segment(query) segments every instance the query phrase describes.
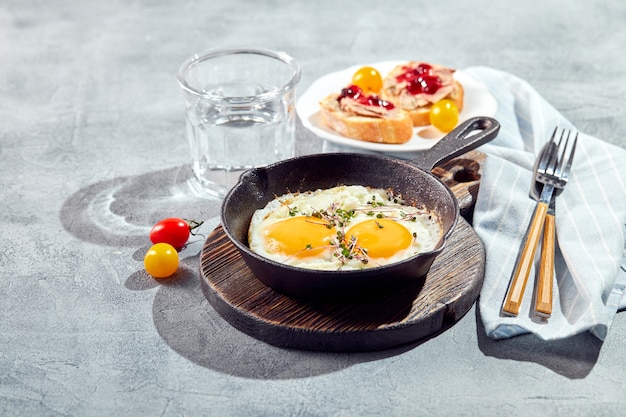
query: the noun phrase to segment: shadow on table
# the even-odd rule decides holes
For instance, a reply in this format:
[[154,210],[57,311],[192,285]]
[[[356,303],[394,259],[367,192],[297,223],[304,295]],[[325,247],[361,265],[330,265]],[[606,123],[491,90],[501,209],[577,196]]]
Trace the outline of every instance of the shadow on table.
[[197,196],[190,186],[191,168],[187,165],[133,176],[119,177],[90,185],[76,192],[65,201],[60,213],[60,219],[65,229],[80,240],[100,245],[119,247],[137,247],[149,242],[148,233],[153,224],[160,219],[173,216],[197,220],[205,220],[210,217],[218,215],[221,203],[217,199],[211,200]]
[[[374,352],[333,353],[288,349],[270,345],[256,339],[236,329],[226,322],[210,305],[203,295],[198,274],[199,264],[198,257],[186,259],[184,265],[174,277],[158,281],[159,288],[153,301],[153,318],[155,327],[162,338],[174,351],[196,364],[226,374],[255,379],[289,379],[302,378],[330,373],[361,363],[378,360],[394,356],[415,348],[430,339],[426,338],[417,342],[396,348]],[[128,277],[125,286],[131,290],[144,290],[154,286],[154,280],[147,276],[142,270]]]
[[508,359],[517,361],[534,362],[570,379],[583,379],[590,373],[597,361],[602,345],[600,340],[588,332],[564,339],[552,341],[545,341],[534,335],[521,335],[509,339],[499,340],[492,339],[487,336],[481,320],[478,305],[476,309],[477,335],[479,348],[485,355],[501,359]]

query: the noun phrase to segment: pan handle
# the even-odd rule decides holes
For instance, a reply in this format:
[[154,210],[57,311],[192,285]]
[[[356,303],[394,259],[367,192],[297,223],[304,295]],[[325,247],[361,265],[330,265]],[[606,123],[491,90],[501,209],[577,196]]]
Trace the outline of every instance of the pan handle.
[[430,171],[435,167],[456,157],[474,149],[490,141],[496,137],[501,126],[498,121],[489,117],[474,117],[462,123],[444,137],[431,148],[419,154],[416,158],[411,160],[412,163],[425,170]]

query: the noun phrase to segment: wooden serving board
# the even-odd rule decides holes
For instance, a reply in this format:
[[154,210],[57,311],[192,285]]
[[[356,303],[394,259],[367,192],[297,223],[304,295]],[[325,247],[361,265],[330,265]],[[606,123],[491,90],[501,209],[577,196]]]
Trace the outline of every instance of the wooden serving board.
[[[219,314],[234,327],[253,337],[273,345],[290,348],[327,351],[368,351],[385,349],[416,341],[441,330],[445,322],[456,322],[471,308],[478,296],[483,281],[485,257],[482,243],[467,221],[460,218],[443,252],[436,258],[427,275],[423,286],[407,287],[399,291],[364,300],[339,302],[316,302],[299,300],[280,294],[259,281],[248,268],[236,249],[219,225],[206,239],[201,255],[201,282],[204,295]],[[477,151],[473,151],[432,170],[455,192],[465,218],[470,218],[480,180],[481,166],[485,156]]]

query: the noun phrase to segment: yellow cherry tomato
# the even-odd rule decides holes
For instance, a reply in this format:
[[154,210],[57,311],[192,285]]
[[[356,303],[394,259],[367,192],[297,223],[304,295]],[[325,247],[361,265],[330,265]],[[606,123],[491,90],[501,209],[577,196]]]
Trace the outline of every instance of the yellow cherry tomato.
[[179,264],[179,256],[177,251],[172,245],[165,243],[156,243],[149,249],[144,258],[144,266],[147,272],[155,278],[166,278],[172,275],[177,271]]
[[459,110],[455,102],[447,99],[443,99],[432,105],[429,116],[430,122],[434,127],[443,132],[447,133],[454,129],[458,123],[459,119]]
[[382,76],[375,68],[366,66],[361,68],[354,73],[352,80],[352,84],[360,87],[363,91],[376,94],[382,89],[383,83]]

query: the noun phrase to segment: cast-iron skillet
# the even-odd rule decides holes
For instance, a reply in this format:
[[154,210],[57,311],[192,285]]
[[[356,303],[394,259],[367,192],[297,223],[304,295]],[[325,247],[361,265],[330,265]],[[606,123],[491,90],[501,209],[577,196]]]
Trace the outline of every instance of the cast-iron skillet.
[[[490,141],[498,135],[499,123],[493,118],[477,117],[464,122],[443,138],[429,150],[420,153],[418,157],[410,161],[404,161],[377,155],[354,153],[336,153],[301,156],[244,172],[237,183],[225,197],[221,211],[221,222],[226,235],[233,242],[254,275],[264,283],[277,291],[290,296],[310,298],[335,298],[349,295],[376,292],[423,280],[435,258],[442,250],[457,221],[459,209],[455,196],[445,184],[430,172],[434,167]],[[331,188],[340,185],[360,185],[392,190],[403,197],[408,205],[422,205],[435,213],[441,219],[442,237],[433,251],[418,254],[397,263],[361,270],[317,271],[285,265],[268,259],[251,251],[247,243],[248,228],[254,212],[278,196],[291,192],[300,192]]]

